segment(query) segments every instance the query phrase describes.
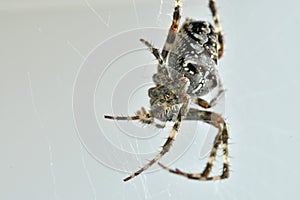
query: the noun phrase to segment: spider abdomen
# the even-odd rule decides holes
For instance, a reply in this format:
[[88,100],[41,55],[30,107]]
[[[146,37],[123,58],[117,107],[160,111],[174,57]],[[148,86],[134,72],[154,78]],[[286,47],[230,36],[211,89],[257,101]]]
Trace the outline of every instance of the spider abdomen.
[[213,27],[208,22],[204,21],[192,21],[191,19],[187,19],[178,33],[175,40],[174,45],[169,55],[168,60],[168,65],[173,81],[183,76],[186,77],[190,80],[190,86],[187,92],[191,95],[198,96],[202,96],[206,94],[211,90],[216,87],[218,83],[217,60],[217,35]]

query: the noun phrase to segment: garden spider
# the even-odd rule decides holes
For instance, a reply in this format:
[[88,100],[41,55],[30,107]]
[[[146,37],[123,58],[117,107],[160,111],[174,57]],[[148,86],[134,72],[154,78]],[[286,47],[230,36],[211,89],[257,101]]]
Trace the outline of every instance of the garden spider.
[[[161,53],[147,41],[143,39],[139,40],[147,46],[158,61],[157,73],[153,74],[153,80],[156,86],[149,89],[148,94],[150,98],[150,111],[148,112],[143,108],[137,112],[135,116],[122,117],[118,116],[104,116],[105,118],[115,120],[138,120],[146,124],[151,124],[159,128],[164,128],[167,121],[175,122],[167,139],[159,153],[143,167],[131,175],[124,179],[124,181],[130,180],[146,170],[168,152],[178,133],[182,120],[199,120],[218,128],[218,133],[214,140],[213,146],[209,156],[207,164],[202,173],[187,173],[177,169],[173,170],[160,163],[158,163],[162,168],[172,173],[180,175],[191,179],[202,180],[217,180],[224,179],[229,177],[228,135],[226,123],[220,114],[205,110],[201,110],[189,107],[193,103],[205,109],[210,108],[215,105],[217,101],[224,91],[220,82],[217,67],[217,61],[223,54],[224,49],[223,38],[214,0],[209,0],[209,7],[212,13],[214,23],[214,27],[206,21],[196,21],[188,18],[178,31],[180,16],[181,3],[180,0],[175,0],[175,5],[172,23],[165,43]],[[217,176],[210,176],[213,164],[218,148],[222,144],[223,153],[223,167],[222,174]],[[218,89],[217,95],[209,102],[200,97],[209,93],[214,88]],[[159,119],[160,123],[155,122]]]

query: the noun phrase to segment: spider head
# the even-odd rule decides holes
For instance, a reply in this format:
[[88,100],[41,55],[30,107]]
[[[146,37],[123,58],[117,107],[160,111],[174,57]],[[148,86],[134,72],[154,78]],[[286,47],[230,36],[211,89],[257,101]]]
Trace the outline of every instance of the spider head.
[[150,112],[151,116],[156,118],[162,121],[171,121],[176,118],[176,114],[179,110],[179,100],[174,90],[170,90],[164,85],[158,85],[158,86],[151,88],[148,90],[148,94],[150,98],[150,102],[151,108]]
[[161,120],[162,121],[171,121],[175,120],[180,108],[182,103],[183,103],[183,99],[184,95],[186,92],[190,83],[188,79],[185,77],[181,77],[178,81],[174,82],[171,82],[164,85],[158,85],[155,87],[151,88],[148,90],[148,94],[150,98],[151,111],[150,112],[151,116]]
[[150,102],[151,106],[155,106],[154,105],[166,108],[176,104],[178,103],[178,98],[174,90],[170,90],[164,85],[160,85],[149,89],[148,92],[148,94],[150,98]]

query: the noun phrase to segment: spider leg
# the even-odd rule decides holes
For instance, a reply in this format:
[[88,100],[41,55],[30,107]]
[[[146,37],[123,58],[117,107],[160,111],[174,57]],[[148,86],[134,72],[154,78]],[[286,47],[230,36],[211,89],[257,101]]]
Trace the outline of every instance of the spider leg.
[[180,15],[180,11],[181,5],[180,0],[175,0],[175,7],[173,13],[173,17],[171,26],[170,26],[166,41],[163,48],[162,53],[163,60],[165,61],[168,55],[168,54],[172,47],[173,42],[174,43],[177,30],[178,30],[179,21],[181,16]]
[[140,39],[140,41],[146,45],[150,50],[151,52],[155,57],[158,61],[161,66],[163,63],[163,61],[161,57],[160,58],[160,54],[157,48],[153,47],[153,45],[152,45],[147,41],[143,39]]
[[224,52],[224,44],[223,35],[220,24],[219,17],[217,13],[217,10],[215,4],[215,0],[209,0],[209,7],[211,11],[215,26],[216,30],[216,32],[218,35],[218,41],[219,45],[218,52],[218,58],[221,58]]
[[153,81],[157,84],[159,84],[167,82],[173,80],[170,77],[169,72],[164,61],[163,61],[159,52],[157,48],[153,47],[149,42],[143,39],[140,39],[140,41],[146,45],[150,50],[151,52],[155,57],[158,61],[159,63],[157,67],[157,73],[153,75]]
[[151,124],[157,127],[158,128],[164,128],[166,124],[165,122],[163,123],[159,123],[155,122],[153,117],[151,117],[149,113],[148,114],[144,107],[143,108],[142,106],[141,111],[137,111],[136,115],[132,116],[114,116],[104,115],[104,118],[114,120],[139,120],[143,123],[147,124]]
[[[203,180],[207,181],[210,180],[217,180],[224,179],[229,177],[229,166],[228,143],[228,138],[229,138],[226,124],[223,118],[219,115],[215,113],[207,111],[203,111],[191,108],[187,114],[185,120],[200,120],[205,122],[214,126],[219,130],[214,142],[214,144],[207,162],[205,169],[200,173],[192,174],[194,173],[187,173],[182,171],[178,169],[173,170],[165,166],[160,163],[158,163],[162,168],[172,173],[180,175],[186,177],[190,179]],[[222,142],[223,156],[223,170],[221,175],[215,176],[208,176],[210,173],[213,166],[213,163],[215,160],[218,147]]]
[[196,104],[202,107],[203,108],[208,109],[206,108],[210,108],[216,105],[217,102],[224,93],[224,89],[220,89],[218,92],[218,94],[209,102],[201,98],[195,98],[194,97],[193,102]]
[[172,129],[166,141],[162,147],[162,150],[151,160],[145,165],[137,171],[124,179],[122,180],[127,181],[137,176],[146,170],[161,158],[165,154],[169,151],[170,148],[178,133],[181,123],[182,117],[183,119],[186,114],[188,105],[189,105],[189,97],[185,99],[185,101],[181,107],[179,111],[176,119]]
[[203,108],[207,108],[205,109],[213,107],[215,105],[213,105],[209,102],[201,98],[194,98],[193,101],[194,103],[202,107]]

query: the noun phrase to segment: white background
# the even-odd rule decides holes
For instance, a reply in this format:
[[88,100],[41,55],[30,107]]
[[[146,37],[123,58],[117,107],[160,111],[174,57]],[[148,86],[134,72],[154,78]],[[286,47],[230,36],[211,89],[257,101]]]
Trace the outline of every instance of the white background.
[[[121,4],[118,0],[31,1],[1,0],[0,5],[0,93],[0,199],[10,200],[21,199],[87,199],[253,199],[295,199],[299,185],[300,173],[299,151],[300,147],[299,125],[300,99],[299,90],[300,84],[299,71],[300,22],[299,5],[296,0],[280,1],[263,0],[259,1],[248,1],[220,0],[216,2],[225,36],[225,55],[220,61],[220,73],[226,89],[225,118],[228,123],[231,139],[230,151],[231,159],[231,177],[227,180],[215,182],[200,182],[173,175],[161,170],[154,173],[146,173],[127,183],[121,181],[129,173],[123,173],[121,169],[129,170],[116,160],[118,155],[108,151],[102,153],[120,166],[118,170],[108,167],[95,158],[89,148],[80,138],[84,132],[79,133],[74,119],[73,92],[85,61],[89,56],[102,42],[119,33],[139,28],[154,27],[166,29],[170,24],[174,4],[172,0],[124,0]],[[118,134],[119,130],[113,122],[103,120],[101,116],[112,112],[111,106],[104,103],[109,102],[112,94],[109,90],[96,91],[103,95],[97,111],[97,117],[101,118],[99,126],[105,127],[104,132],[109,135]],[[184,0],[183,5],[183,18],[188,17],[211,20],[207,2],[203,0]],[[189,155],[183,155],[181,159],[171,165],[191,172],[200,171],[205,164],[206,159],[189,161]],[[131,114],[138,108],[148,102],[146,90],[143,98],[131,104],[127,102],[118,102],[129,106]],[[168,132],[166,130],[150,148],[151,140],[143,147],[158,150]],[[163,38],[154,35],[146,37],[161,49]],[[153,57],[147,52],[145,63],[153,62]],[[138,58],[132,58],[126,62],[134,67]],[[118,69],[112,68],[116,70],[111,76],[118,76]],[[178,137],[177,141],[189,139],[187,137]],[[114,109],[115,112],[126,115],[122,112]],[[106,66],[96,66],[102,70]],[[143,157],[141,165],[147,161]],[[194,153],[198,157],[199,151]]]

